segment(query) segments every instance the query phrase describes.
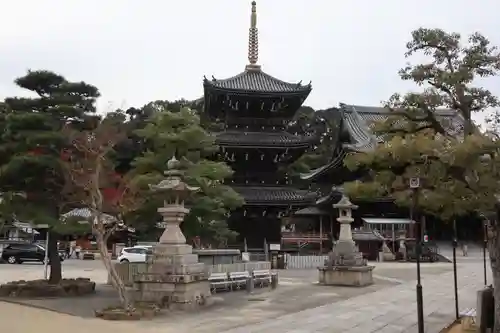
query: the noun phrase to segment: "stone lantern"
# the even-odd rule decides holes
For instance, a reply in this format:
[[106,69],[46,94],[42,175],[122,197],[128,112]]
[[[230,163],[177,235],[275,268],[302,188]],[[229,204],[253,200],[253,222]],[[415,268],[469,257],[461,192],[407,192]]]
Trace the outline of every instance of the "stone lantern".
[[166,178],[156,185],[150,185],[151,190],[165,193],[164,206],[157,209],[164,219],[160,224],[165,229],[157,244],[153,248],[152,260],[148,265],[147,273],[137,274],[134,280],[137,300],[144,302],[151,302],[172,309],[184,310],[210,304],[211,291],[206,269],[204,264],[198,262],[198,255],[193,253],[191,245],[186,244],[186,239],[180,228],[181,223],[190,210],[183,205],[190,194],[200,189],[190,186],[183,181],[183,173],[180,169],[180,163],[174,156],[167,164]]
[[167,169],[164,173],[167,177],[158,184],[149,186],[152,191],[163,192],[167,197],[163,207],[158,208],[158,212],[162,215],[163,219],[158,225],[165,229],[159,240],[159,244],[186,244],[186,239],[179,226],[189,211],[184,205],[185,201],[190,194],[199,190],[199,187],[191,187],[183,181],[183,173],[180,169],[180,162],[174,157],[167,162]]
[[343,195],[340,201],[332,206],[339,211],[339,216],[337,220],[340,224],[339,242],[345,242],[354,243],[351,230],[351,224],[354,220],[352,217],[352,211],[357,209],[359,206],[352,204],[347,196]]
[[340,229],[339,238],[333,247],[323,267],[319,267],[319,283],[327,285],[354,286],[363,286],[373,284],[372,274],[373,266],[368,266],[362,255],[359,251],[352,237],[351,224],[354,220],[351,212],[359,207],[352,204],[347,196],[343,195],[340,201],[332,206],[340,211],[337,220],[340,224]]

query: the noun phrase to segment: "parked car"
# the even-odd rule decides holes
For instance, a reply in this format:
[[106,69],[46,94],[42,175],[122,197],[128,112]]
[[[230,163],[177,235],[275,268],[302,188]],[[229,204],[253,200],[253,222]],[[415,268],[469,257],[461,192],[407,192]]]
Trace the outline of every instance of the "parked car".
[[[40,245],[35,244],[26,242],[16,241],[2,241],[0,247],[1,258],[8,263],[13,264],[25,262],[45,262],[45,248]],[[63,261],[65,257],[60,255],[59,253],[61,261]]]
[[151,255],[152,253],[152,247],[150,246],[136,246],[132,247],[126,247],[122,249],[120,254],[118,258],[119,263],[140,262],[146,262],[146,259],[147,255]]

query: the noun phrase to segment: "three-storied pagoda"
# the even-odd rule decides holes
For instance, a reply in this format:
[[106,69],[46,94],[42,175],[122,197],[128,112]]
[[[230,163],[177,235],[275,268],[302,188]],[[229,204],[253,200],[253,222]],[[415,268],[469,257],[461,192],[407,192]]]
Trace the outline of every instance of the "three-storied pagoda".
[[316,140],[315,135],[303,133],[291,133],[287,131],[288,125],[311,91],[311,84],[291,83],[280,80],[264,72],[258,62],[258,37],[256,3],[252,1],[251,22],[249,32],[248,63],[242,73],[226,79],[204,79],[204,88],[205,110],[211,118],[224,123],[224,130],[216,134],[216,141],[220,148],[220,158],[230,165],[235,172],[229,184],[245,199],[245,204],[242,208],[232,213],[229,219],[229,226],[240,234],[241,239],[245,238],[249,246],[261,248],[265,240],[269,243],[281,243],[281,218],[295,209],[313,204],[316,198],[316,193],[294,188],[286,175],[280,173],[280,167],[288,165],[298,159]]

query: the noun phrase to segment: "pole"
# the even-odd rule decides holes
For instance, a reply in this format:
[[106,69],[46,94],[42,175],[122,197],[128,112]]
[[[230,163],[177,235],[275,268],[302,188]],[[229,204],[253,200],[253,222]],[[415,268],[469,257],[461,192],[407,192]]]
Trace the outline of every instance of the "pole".
[[49,257],[48,253],[49,249],[49,229],[46,229],[46,240],[45,245],[44,264],[44,278],[45,280],[48,279],[48,265]]
[[418,327],[418,333],[424,333],[424,326],[423,303],[423,297],[421,279],[420,261],[421,251],[421,237],[420,222],[415,219],[415,213],[417,205],[418,195],[418,188],[413,188],[411,209],[410,214],[410,220],[413,221],[414,219],[417,226],[416,238],[416,253],[417,275],[417,280],[416,291],[417,305]]
[[487,233],[487,225],[485,220],[483,228],[483,265],[484,281],[484,285],[487,286],[487,265],[486,252],[488,240]]
[[458,321],[459,317],[459,313],[458,296],[457,273],[456,254],[457,242],[458,244],[457,237],[457,233],[456,220],[454,220],[453,223],[453,232],[454,232],[452,244],[453,248],[453,253],[452,251],[453,259],[453,270],[454,284],[455,312],[456,318]]
[[396,243],[395,234],[395,227],[393,223],[392,226],[392,250],[394,254],[395,252],[395,241]]
[[323,215],[320,215],[319,219],[320,223],[320,255],[324,254],[323,253]]

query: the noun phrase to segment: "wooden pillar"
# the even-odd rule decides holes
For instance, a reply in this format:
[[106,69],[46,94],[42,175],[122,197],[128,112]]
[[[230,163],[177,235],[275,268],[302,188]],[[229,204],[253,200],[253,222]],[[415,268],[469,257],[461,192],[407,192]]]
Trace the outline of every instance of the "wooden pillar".
[[426,220],[425,215],[422,215],[421,220],[421,232],[420,239],[423,240],[424,238],[425,232],[426,234]]
[[323,215],[320,215],[320,231],[319,229],[320,235],[320,254],[324,253],[323,252]]
[[334,237],[333,232],[333,219],[332,215],[329,215],[330,223],[330,231],[332,239]]

